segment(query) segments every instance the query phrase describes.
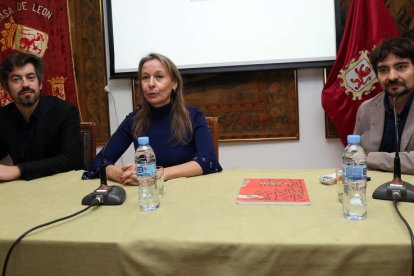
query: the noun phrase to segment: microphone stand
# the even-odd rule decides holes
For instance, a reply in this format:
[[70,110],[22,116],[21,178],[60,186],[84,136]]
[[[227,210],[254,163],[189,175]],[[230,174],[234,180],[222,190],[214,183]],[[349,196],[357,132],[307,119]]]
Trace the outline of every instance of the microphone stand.
[[82,205],[92,205],[92,204],[96,198],[100,199],[100,205],[121,205],[125,201],[126,197],[126,192],[122,187],[113,185],[113,186],[107,185],[106,167],[103,163],[103,156],[101,156],[100,173],[100,186],[93,192],[89,194],[82,199]]
[[[110,138],[101,150],[100,167],[100,186],[93,192],[89,194],[82,199],[82,205],[91,205],[97,197],[100,201],[100,205],[121,205],[125,201],[126,197],[126,192],[122,187],[113,185],[112,187],[107,184],[106,167],[104,163],[104,156],[106,148],[109,143]],[[127,121],[126,118],[117,129],[112,137],[116,135],[121,128],[122,128]]]
[[396,108],[396,103],[397,97],[395,96],[391,99],[393,99],[394,124],[395,128],[395,145],[396,151],[394,161],[394,176],[392,181],[385,183],[381,185],[374,191],[372,196],[374,199],[389,200],[394,201],[394,196],[398,196],[398,201],[410,202],[414,202],[414,186],[411,184],[402,180],[401,177],[401,166],[399,154],[399,141],[398,124]]

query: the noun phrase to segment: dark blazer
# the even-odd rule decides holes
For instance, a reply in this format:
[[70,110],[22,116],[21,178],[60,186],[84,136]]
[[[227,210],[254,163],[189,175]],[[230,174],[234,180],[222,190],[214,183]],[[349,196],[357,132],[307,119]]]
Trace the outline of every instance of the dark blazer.
[[35,111],[38,117],[36,123],[36,138],[31,148],[37,152],[38,160],[19,160],[18,149],[18,133],[17,126],[19,118],[16,114],[19,112],[14,103],[8,105],[0,108],[0,125],[2,130],[0,133],[0,160],[9,154],[15,165],[19,165],[22,171],[21,178],[28,180],[58,173],[82,168],[83,145],[81,140],[79,112],[75,107],[67,102],[51,96],[47,97],[41,96],[39,103]]
[[[361,144],[367,153],[367,163],[369,168],[393,172],[394,168],[394,161],[395,153],[379,152],[379,151],[384,129],[385,112],[384,105],[384,92],[383,92],[368,100],[364,101],[358,109],[356,123],[354,133],[361,135]],[[403,173],[414,174],[414,105],[412,105],[408,114],[404,129],[401,138],[400,152],[401,172]]]

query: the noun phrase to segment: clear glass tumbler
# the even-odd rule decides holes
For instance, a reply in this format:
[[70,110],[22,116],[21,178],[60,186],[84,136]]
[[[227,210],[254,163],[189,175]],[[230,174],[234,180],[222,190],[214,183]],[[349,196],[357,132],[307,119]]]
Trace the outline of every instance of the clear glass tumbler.
[[342,203],[344,195],[343,177],[342,173],[342,169],[336,169],[336,181],[337,185],[338,201]]
[[164,195],[164,168],[161,166],[157,166],[156,169],[156,187],[158,191],[160,197],[163,197]]
[[149,212],[150,211],[154,211],[158,209],[160,204],[160,200],[159,196],[158,191],[156,188],[156,177],[147,177],[143,178],[139,178],[138,181],[139,185],[138,190],[138,194],[139,204],[141,211]]

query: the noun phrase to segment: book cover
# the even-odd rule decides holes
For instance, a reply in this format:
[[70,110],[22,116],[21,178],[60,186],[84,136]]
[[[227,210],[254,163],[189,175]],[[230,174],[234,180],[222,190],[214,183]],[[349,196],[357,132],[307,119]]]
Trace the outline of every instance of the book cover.
[[245,178],[242,183],[237,199],[237,203],[242,204],[265,204],[288,205],[309,205],[310,203],[305,183],[303,179],[259,179]]

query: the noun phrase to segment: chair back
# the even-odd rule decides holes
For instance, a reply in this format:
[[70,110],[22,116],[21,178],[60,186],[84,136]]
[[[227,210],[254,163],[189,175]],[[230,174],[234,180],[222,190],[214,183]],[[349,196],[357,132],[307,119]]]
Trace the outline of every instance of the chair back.
[[219,158],[219,152],[218,148],[219,144],[219,130],[218,117],[206,117],[206,120],[211,133],[211,134],[215,147],[216,155],[218,161]]
[[92,169],[92,163],[96,155],[96,137],[97,133],[96,124],[95,122],[81,122],[80,127],[83,144],[83,160],[84,168],[82,169],[89,171]]

